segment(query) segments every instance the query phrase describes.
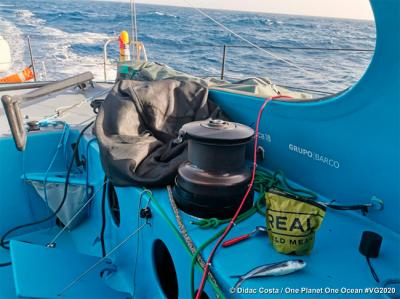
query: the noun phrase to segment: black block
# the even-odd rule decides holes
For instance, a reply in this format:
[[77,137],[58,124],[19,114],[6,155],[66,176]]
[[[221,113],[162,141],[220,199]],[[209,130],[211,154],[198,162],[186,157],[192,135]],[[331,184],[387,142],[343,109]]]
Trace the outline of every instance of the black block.
[[360,242],[359,249],[360,253],[369,258],[375,258],[379,256],[380,249],[383,238],[378,234],[374,232],[368,231],[364,231]]

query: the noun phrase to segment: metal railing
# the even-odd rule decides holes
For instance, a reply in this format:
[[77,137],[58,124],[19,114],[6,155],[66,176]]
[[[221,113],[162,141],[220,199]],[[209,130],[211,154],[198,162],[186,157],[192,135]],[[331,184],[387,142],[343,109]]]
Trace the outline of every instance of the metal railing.
[[[46,62],[37,57],[34,57],[33,50],[32,41],[32,37],[40,38],[42,36],[33,34],[31,35],[26,35],[25,38],[28,49],[29,56],[27,58],[30,62],[31,67],[34,75],[34,82],[42,81],[38,79],[38,70],[37,65],[38,63],[42,72],[42,76],[47,82],[47,75]],[[108,46],[111,42],[115,42],[119,40],[119,36],[114,36],[106,39],[92,38],[95,39],[99,39],[99,41],[104,41],[103,50],[103,67],[104,81],[107,81],[108,77],[107,72],[107,66],[114,65],[115,67],[118,63],[108,63]],[[148,61],[146,49],[143,43],[139,41],[131,41],[129,44],[133,47],[132,61],[140,61],[142,57],[144,61]],[[11,38],[13,36],[7,36]]]
[[[195,48],[193,47],[206,48],[222,48],[222,53],[221,66],[219,78],[223,80],[225,76],[227,56],[228,52],[228,48],[245,48],[250,49],[255,47],[248,45],[240,45],[234,44],[230,45],[226,44],[199,44],[195,45],[191,44],[181,44],[171,45],[171,44],[167,46],[176,46],[176,48],[190,47]],[[278,50],[286,50],[291,51],[295,50],[306,51],[315,51],[338,52],[362,52],[366,53],[370,52],[374,52],[374,49],[358,48],[335,48],[313,47],[280,46],[276,46],[270,45],[272,46],[259,46],[263,49]],[[145,43],[149,45],[155,44],[153,45],[160,45],[157,43]]]
[[[228,54],[228,48],[238,48],[249,49],[253,47],[246,45],[238,45],[216,44],[199,44],[195,45],[191,44],[179,44],[175,45],[181,47],[214,48],[222,48],[222,53],[220,73],[218,77],[222,80],[224,80],[226,70]],[[373,49],[351,48],[334,48],[312,47],[274,46],[263,46],[259,48],[274,50],[278,50],[297,51],[295,50],[306,51],[347,52],[373,52]],[[117,66],[117,63],[108,63],[108,47],[110,43],[118,41],[118,36],[114,36],[105,40],[103,47],[103,71],[104,81],[108,81],[108,72],[107,67],[111,65]],[[140,53],[143,53],[143,60],[148,61],[145,45],[141,42],[131,41],[130,44],[134,51],[132,51],[132,61],[140,61],[141,57]],[[35,66],[35,61],[33,57],[30,42],[30,36],[27,36],[27,40],[29,48],[30,59],[33,67]],[[157,43],[146,43],[149,45],[161,45]],[[42,62],[42,70],[45,70],[44,62]],[[304,89],[313,92],[316,90],[308,89]],[[35,80],[36,82],[36,75]]]
[[[145,47],[143,43],[139,41],[132,41],[128,44],[132,45],[132,46],[134,50],[131,56],[131,61],[136,61],[134,62],[140,63],[141,58],[141,54],[143,51],[143,57],[144,61],[148,62],[147,53]],[[108,63],[108,45],[112,42],[117,41],[120,39],[117,37],[113,37],[106,40],[103,47],[103,59],[104,77],[104,81],[107,81],[107,65],[111,65],[109,64]]]
[[103,49],[103,54],[104,76],[104,81],[107,81],[107,69],[108,53],[107,49],[109,44],[114,41],[118,41],[118,37],[113,37],[108,39],[107,39],[104,44]]
[[[374,52],[374,50],[370,49],[364,49],[342,48],[332,48],[310,47],[295,47],[275,46],[266,46],[260,48],[267,49],[290,50],[316,51],[331,51],[354,52]],[[229,45],[223,44],[225,45],[222,45],[223,50],[222,53],[221,68],[221,72],[220,79],[222,80],[224,79],[226,64],[227,52],[227,48],[252,48],[251,46],[243,45]],[[221,47],[221,45],[211,45],[208,47]]]
[[[212,75],[209,77],[218,77],[222,80],[224,80],[226,76],[228,53],[228,48],[253,48],[249,45],[233,44],[199,44],[195,45],[191,44],[169,44],[168,47],[174,46],[177,48],[189,47],[194,48],[222,48],[222,56],[220,66],[220,75]],[[373,52],[373,49],[357,48],[326,48],[320,47],[288,46],[277,46],[272,45],[268,46],[262,46],[259,48],[274,50],[298,51],[297,50],[303,51],[348,52]],[[99,39],[104,41],[103,50],[103,71],[104,81],[107,82],[108,78],[108,66],[112,65],[117,67],[117,63],[109,63],[108,56],[108,47],[110,43],[118,41],[118,37],[116,36],[105,39]],[[130,45],[133,47],[132,58],[140,61],[141,55],[139,54],[143,53],[143,60],[147,62],[147,55],[146,50],[142,42],[131,41]],[[35,75],[34,79],[36,83],[38,79],[37,74],[37,59],[34,58],[32,49],[31,40],[32,35],[28,35],[26,38],[29,51],[29,58]],[[46,66],[44,61],[39,61],[41,64],[41,68],[45,78],[47,80]],[[322,94],[326,94],[326,92],[309,89],[302,89],[305,91],[318,92]],[[161,45],[158,43],[150,43],[147,45]],[[289,89],[294,87],[288,86]],[[235,78],[230,76],[229,78]],[[301,89],[296,87],[296,89]]]
[[29,51],[30,58],[32,70],[33,72],[34,81],[36,82],[37,80],[35,68],[35,63],[33,57],[31,43],[30,37],[29,35],[26,37]]

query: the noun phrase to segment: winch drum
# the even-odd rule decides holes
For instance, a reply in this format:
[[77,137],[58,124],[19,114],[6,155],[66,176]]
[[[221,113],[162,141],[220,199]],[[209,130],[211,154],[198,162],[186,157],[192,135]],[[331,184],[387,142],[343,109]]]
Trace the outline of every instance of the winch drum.
[[[188,140],[188,160],[180,165],[173,192],[175,200],[179,208],[189,214],[202,218],[215,218],[223,219],[232,217],[239,206],[247,190],[251,177],[251,172],[245,161],[246,146],[254,136],[254,131],[249,127],[236,123],[219,120],[209,120],[189,123],[183,126],[181,131],[184,138]],[[252,206],[253,198],[252,193],[248,197],[241,212],[247,211]]]

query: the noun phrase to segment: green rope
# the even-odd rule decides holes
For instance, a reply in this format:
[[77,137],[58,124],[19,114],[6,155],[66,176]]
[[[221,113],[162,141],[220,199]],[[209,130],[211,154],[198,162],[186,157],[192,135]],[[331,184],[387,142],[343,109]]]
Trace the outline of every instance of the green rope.
[[[254,185],[254,189],[259,192],[259,196],[252,208],[245,212],[241,214],[238,218],[239,222],[252,216],[257,212],[263,215],[265,214],[263,209],[264,199],[264,195],[267,189],[268,190],[273,186],[276,181],[277,180],[273,177],[268,176],[269,183],[265,187],[264,181],[260,179],[260,173],[261,172],[257,171]],[[224,219],[211,218],[207,219],[202,219],[197,221],[193,221],[190,223],[196,225],[203,229],[216,228],[223,224],[229,223],[231,219]],[[257,178],[259,180],[257,183]]]
[[[266,171],[257,170],[253,186],[254,190],[258,192],[259,196],[252,208],[239,216],[236,221],[237,224],[247,219],[256,213],[258,213],[264,216],[265,212],[264,206],[265,204],[265,193],[269,191],[269,189],[274,188],[288,193],[294,195],[300,195],[308,199],[313,200],[317,198],[317,195],[312,191],[305,189],[299,189],[294,187],[289,184],[283,172],[281,171],[277,171],[273,173]],[[197,257],[202,251],[205,248],[223,234],[226,228],[226,227],[220,230],[213,236],[200,245],[192,257],[190,282],[192,299],[195,299],[194,280],[194,271],[197,259]],[[216,218],[212,218],[208,219],[204,219],[197,221],[192,221],[191,223],[198,226],[202,229],[216,228],[223,224],[229,223],[231,219],[226,219],[220,220]]]
[[256,173],[255,182],[254,181],[255,190],[260,191],[257,189],[267,185],[267,189],[272,187],[276,189],[296,196],[300,196],[307,199],[311,200],[315,200],[317,198],[317,194],[308,189],[300,188],[302,189],[296,188],[289,184],[283,172],[279,170],[272,174],[271,172],[258,170]]
[[[159,211],[164,220],[165,220],[181,243],[189,254],[189,255],[193,257],[193,256],[189,248],[179,232],[164,210],[158,202],[153,196],[151,191],[145,188],[143,190],[147,193],[151,200]],[[208,278],[208,279],[218,298],[224,299],[226,298],[219,287],[216,285]],[[195,261],[195,265],[197,264],[198,267],[202,270],[201,266]],[[198,253],[196,256],[197,257]]]
[[[195,297],[194,282],[194,268],[196,264],[198,255],[202,252],[202,250],[215,240],[222,235],[226,228],[225,227],[219,231],[213,236],[198,247],[196,252],[192,255],[191,272],[190,280],[192,299]],[[262,204],[264,201],[264,196],[262,193],[257,200],[255,205],[247,211],[238,217],[235,223],[237,224],[247,219],[253,215],[257,212],[264,213],[262,209]],[[192,221],[191,223],[199,226],[200,228],[205,229],[212,228],[216,228],[222,224],[230,223],[230,219],[220,220],[216,218],[211,218],[209,219],[204,219],[197,221]]]
[[[274,173],[272,173],[265,171],[257,170],[254,183],[254,190],[259,193],[259,197],[256,201],[253,207],[244,213],[239,216],[239,218],[247,219],[257,212],[262,215],[265,215],[264,204],[265,204],[264,200],[265,194],[272,187],[278,190],[294,195],[300,195],[305,198],[312,200],[316,199],[317,195],[313,192],[309,190],[296,188],[290,185],[287,180],[282,171],[278,171]],[[197,221],[193,221],[190,223],[196,225],[203,229],[216,228],[223,224],[229,223],[231,219],[224,219],[220,220],[216,218],[211,218],[207,219],[202,219]]]
[[[313,192],[309,190],[296,188],[290,185],[287,180],[282,171],[278,171],[273,173],[266,171],[257,170],[254,183],[254,190],[257,191],[259,195],[252,208],[239,216],[236,221],[237,224],[247,219],[257,213],[265,216],[265,193],[269,191],[272,188],[294,195],[300,195],[308,199],[313,200],[317,198],[317,195]],[[195,298],[194,281],[195,266],[197,265],[201,271],[202,269],[197,260],[198,255],[208,246],[224,233],[226,226],[220,230],[198,247],[196,252],[193,255],[177,229],[163,209],[155,199],[149,189],[144,189],[144,191],[148,192],[149,196],[159,211],[161,215],[170,227],[192,258],[191,265],[190,286],[192,299]],[[231,219],[223,219],[212,218],[208,219],[202,219],[198,221],[193,221],[190,223],[196,225],[203,229],[215,229],[224,224],[229,223]],[[216,285],[208,278],[209,281],[218,298],[226,298],[219,287]]]

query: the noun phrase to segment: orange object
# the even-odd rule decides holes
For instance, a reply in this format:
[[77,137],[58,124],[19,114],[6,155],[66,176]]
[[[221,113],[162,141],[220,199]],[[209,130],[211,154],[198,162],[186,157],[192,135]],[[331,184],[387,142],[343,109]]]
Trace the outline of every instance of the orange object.
[[129,36],[128,32],[124,31],[123,30],[120,34],[119,40],[120,56],[120,62],[125,62],[130,60],[129,40]]
[[31,80],[34,78],[34,74],[31,68],[32,67],[25,67],[21,72],[15,73],[5,77],[1,78],[0,79],[0,84],[7,83],[20,83]]

